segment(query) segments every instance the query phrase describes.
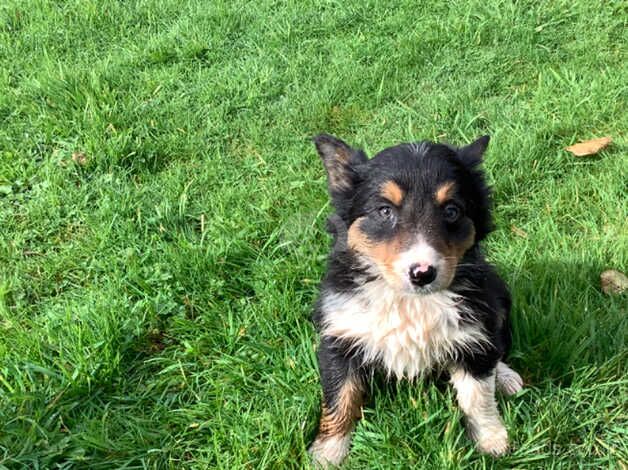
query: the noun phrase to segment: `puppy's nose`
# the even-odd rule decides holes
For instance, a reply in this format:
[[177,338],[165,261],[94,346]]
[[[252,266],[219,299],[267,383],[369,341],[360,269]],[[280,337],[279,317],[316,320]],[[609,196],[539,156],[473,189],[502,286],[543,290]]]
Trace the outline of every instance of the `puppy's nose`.
[[436,269],[433,266],[425,264],[415,264],[410,267],[409,272],[409,276],[412,283],[416,286],[422,287],[434,281],[436,277],[437,273]]

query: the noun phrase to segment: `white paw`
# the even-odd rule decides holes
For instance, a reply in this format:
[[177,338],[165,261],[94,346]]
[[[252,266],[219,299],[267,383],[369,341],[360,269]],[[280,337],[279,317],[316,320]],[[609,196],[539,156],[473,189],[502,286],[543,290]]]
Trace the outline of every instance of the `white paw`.
[[521,390],[523,386],[523,380],[519,374],[504,363],[500,361],[497,365],[496,370],[496,380],[499,390],[503,393],[509,396],[515,394]]
[[504,455],[508,451],[509,445],[508,436],[505,427],[501,426],[490,430],[485,430],[476,434],[476,438],[477,448],[482,452],[496,457]]
[[312,458],[314,464],[318,467],[327,468],[340,465],[348,453],[350,445],[351,438],[350,434],[344,436],[340,435],[335,436],[317,437],[315,441],[309,447],[308,451]]

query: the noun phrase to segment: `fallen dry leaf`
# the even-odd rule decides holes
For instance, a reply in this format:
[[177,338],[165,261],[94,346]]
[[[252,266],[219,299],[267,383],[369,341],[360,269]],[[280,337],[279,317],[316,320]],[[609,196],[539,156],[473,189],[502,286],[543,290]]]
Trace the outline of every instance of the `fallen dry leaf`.
[[564,149],[572,153],[576,156],[587,156],[597,154],[601,150],[607,146],[612,142],[612,138],[608,136],[603,137],[582,142],[566,147]]
[[620,271],[614,270],[607,270],[602,272],[600,276],[601,282],[601,288],[604,293],[609,294],[620,294],[628,289],[628,277]]
[[518,236],[523,238],[527,238],[528,236],[527,232],[522,229],[519,228],[514,225],[512,225],[511,228],[511,232]]
[[87,158],[84,152],[74,152],[72,155],[72,160],[76,163],[81,166],[84,166],[87,162]]

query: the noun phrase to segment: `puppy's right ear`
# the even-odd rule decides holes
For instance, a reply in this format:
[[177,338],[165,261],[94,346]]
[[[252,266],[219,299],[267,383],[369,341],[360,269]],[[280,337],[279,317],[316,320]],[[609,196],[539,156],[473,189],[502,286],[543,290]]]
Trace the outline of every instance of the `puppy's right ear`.
[[484,135],[472,143],[466,146],[462,147],[458,149],[458,153],[464,163],[470,167],[474,167],[478,165],[482,162],[483,156],[489,143],[490,139],[490,135]]
[[321,134],[313,138],[314,143],[326,169],[328,177],[328,188],[334,204],[337,204],[338,200],[351,194],[359,177],[354,169],[359,165],[367,161],[367,156],[362,150],[354,149],[341,140],[326,134]]

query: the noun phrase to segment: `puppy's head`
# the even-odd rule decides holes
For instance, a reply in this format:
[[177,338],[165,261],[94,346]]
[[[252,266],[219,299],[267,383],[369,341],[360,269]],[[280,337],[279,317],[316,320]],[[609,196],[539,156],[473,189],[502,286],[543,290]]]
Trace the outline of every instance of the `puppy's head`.
[[489,136],[481,137],[470,145],[459,148],[425,141],[411,144],[403,144],[386,149],[369,160],[364,153],[329,135],[320,135],[313,139],[327,171],[329,192],[337,214],[336,223],[344,226],[334,228],[341,244],[354,254],[373,274],[386,280],[391,287],[407,292],[425,294],[448,288],[453,280],[457,267],[465,252],[486,236],[492,227],[490,216],[490,193],[479,165],[489,141]]

